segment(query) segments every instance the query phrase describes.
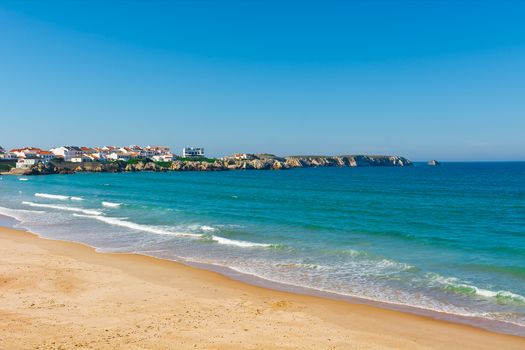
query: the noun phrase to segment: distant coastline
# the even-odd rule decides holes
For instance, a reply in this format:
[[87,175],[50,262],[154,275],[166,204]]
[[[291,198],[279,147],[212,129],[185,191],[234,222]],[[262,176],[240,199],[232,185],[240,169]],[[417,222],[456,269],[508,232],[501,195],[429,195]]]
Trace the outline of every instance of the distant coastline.
[[312,167],[394,167],[412,166],[412,162],[404,157],[396,156],[372,155],[312,156],[314,155],[280,157],[268,154],[255,154],[245,158],[237,157],[211,158],[178,158],[167,161],[157,161],[147,158],[107,161],[74,162],[61,159],[52,159],[44,163],[38,163],[25,167],[17,167],[14,161],[0,161],[1,174],[25,175],[70,174],[80,172],[110,172],[114,173],[123,172],[152,171],[156,172],[175,171],[216,171],[239,170],[279,170],[295,168]]

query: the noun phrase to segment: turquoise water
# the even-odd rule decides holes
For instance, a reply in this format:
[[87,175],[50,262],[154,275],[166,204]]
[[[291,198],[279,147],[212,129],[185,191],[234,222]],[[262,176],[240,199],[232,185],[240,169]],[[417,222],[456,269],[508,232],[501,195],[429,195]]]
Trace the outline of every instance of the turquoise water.
[[22,226],[47,237],[85,242],[104,251],[140,252],[160,257],[226,266],[243,273],[297,286],[460,315],[473,316],[525,325],[525,163],[446,163],[435,168],[423,164],[402,168],[316,168],[275,171],[188,172],[54,175],[22,178],[4,175],[0,181],[0,214],[16,217]]

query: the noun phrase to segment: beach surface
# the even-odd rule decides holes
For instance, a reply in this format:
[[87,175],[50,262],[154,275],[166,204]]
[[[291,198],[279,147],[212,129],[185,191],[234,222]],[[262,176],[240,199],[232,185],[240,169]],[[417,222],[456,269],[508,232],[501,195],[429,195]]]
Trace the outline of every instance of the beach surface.
[[64,349],[83,348],[106,349],[326,349],[525,349],[525,338],[494,333],[477,328],[371,306],[271,290],[242,283],[216,273],[169,261],[133,254],[116,254],[96,253],[93,248],[76,243],[43,239],[31,233],[0,227],[0,349]]

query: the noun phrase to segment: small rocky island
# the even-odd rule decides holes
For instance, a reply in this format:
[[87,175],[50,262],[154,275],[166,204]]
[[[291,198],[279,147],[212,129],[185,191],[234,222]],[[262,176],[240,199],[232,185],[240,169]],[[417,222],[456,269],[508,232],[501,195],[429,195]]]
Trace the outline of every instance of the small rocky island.
[[436,160],[431,160],[426,163],[431,166],[437,166],[441,164]]
[[255,154],[249,159],[238,159],[229,157],[218,159],[213,158],[191,159],[177,159],[167,162],[154,161],[150,159],[134,159],[127,161],[96,162],[98,161],[79,163],[71,162],[55,159],[43,164],[38,164],[26,169],[14,168],[10,169],[6,174],[25,175],[68,174],[79,172],[126,172],[149,171],[159,172],[170,171],[214,171],[237,170],[275,170],[310,167],[400,167],[413,165],[411,161],[403,157],[396,156],[366,155],[322,156],[294,156],[280,157],[269,154]]

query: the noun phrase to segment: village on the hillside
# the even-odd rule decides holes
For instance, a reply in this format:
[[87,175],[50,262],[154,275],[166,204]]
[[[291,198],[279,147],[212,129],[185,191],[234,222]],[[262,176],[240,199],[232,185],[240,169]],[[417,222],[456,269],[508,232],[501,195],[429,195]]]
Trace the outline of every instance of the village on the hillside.
[[[77,163],[96,162],[106,163],[107,162],[122,161],[127,162],[136,159],[146,159],[158,162],[170,162],[177,159],[192,159],[196,160],[205,158],[204,148],[200,147],[183,147],[181,156],[174,154],[168,146],[144,146],[132,145],[123,147],[113,146],[94,147],[76,146],[62,146],[46,150],[35,147],[29,147],[7,150],[0,146],[0,161],[16,162],[16,168],[30,168],[39,164],[45,164],[52,160],[54,160]],[[254,156],[251,154],[241,153],[226,157],[222,159],[250,159]]]

